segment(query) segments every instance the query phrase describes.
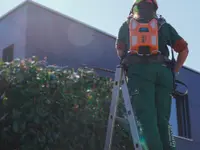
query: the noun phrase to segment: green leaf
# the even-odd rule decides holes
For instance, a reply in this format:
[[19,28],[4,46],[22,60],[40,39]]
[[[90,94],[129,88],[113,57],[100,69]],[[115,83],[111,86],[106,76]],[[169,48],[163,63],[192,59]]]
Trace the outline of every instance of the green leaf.
[[17,121],[14,121],[12,125],[12,128],[15,133],[18,133],[19,131],[19,126]]

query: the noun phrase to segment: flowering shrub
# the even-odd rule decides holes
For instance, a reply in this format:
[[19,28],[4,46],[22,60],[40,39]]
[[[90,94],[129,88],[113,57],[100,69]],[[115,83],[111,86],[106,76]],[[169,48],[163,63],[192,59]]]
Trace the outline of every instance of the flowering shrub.
[[[0,102],[0,149],[3,150],[81,150],[103,150],[106,134],[106,128],[111,97],[112,82],[109,78],[99,77],[91,68],[80,68],[76,71],[68,67],[48,66],[46,60],[38,61],[36,57],[23,60],[17,59],[10,63],[0,62]],[[133,149],[131,141],[128,135],[119,124],[116,125],[113,146],[113,150]]]

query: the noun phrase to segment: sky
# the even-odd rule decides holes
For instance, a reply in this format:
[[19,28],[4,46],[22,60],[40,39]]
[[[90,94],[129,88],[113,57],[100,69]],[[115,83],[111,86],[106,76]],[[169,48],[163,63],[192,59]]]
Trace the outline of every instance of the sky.
[[[117,36],[118,31],[121,24],[125,21],[127,17],[134,0],[98,0],[100,1],[94,0],[32,0],[34,1],[74,18],[110,34]],[[189,55],[186,62],[185,61],[185,66],[191,68],[200,72],[200,49],[198,45],[199,40],[198,35],[200,35],[200,29],[198,29],[200,22],[197,18],[200,18],[200,9],[198,8],[200,4],[200,0],[193,0],[194,3],[189,3],[192,1],[174,0],[157,0],[159,6],[158,13],[162,15],[166,20],[167,22],[171,24],[184,39],[188,42],[189,46]],[[19,4],[25,0],[7,0],[0,2],[0,16],[6,13],[11,9]]]

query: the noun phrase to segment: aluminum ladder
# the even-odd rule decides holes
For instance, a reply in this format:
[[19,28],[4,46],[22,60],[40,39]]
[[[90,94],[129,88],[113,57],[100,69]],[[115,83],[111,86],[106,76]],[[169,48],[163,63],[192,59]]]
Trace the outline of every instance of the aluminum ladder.
[[115,74],[114,84],[112,92],[112,99],[110,107],[110,111],[108,121],[107,131],[106,135],[106,139],[105,143],[104,150],[111,150],[113,134],[115,123],[115,121],[117,116],[116,115],[118,105],[120,90],[122,90],[122,94],[124,102],[125,108],[126,108],[127,118],[130,129],[131,134],[134,147],[134,150],[142,150],[146,150],[146,148],[144,149],[141,143],[140,142],[139,132],[135,117],[130,99],[129,91],[128,90],[126,78],[124,70],[122,65],[118,65],[120,66],[117,66]]

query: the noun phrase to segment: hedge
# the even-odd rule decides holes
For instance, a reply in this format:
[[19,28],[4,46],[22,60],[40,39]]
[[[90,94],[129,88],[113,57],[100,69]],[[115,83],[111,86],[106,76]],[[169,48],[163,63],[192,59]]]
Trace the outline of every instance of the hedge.
[[[61,67],[53,65],[47,65],[46,58],[40,61],[35,57],[23,60],[17,59],[9,63],[0,62],[0,103],[0,149],[3,150],[103,150],[106,134],[106,128],[111,97],[112,80],[108,78],[98,76],[93,69],[87,68],[86,67],[75,70],[73,68],[65,67]],[[133,149],[131,139],[127,132],[117,123],[115,130],[114,139],[112,149],[115,150],[128,150]],[[121,107],[121,113],[123,112],[123,108]]]

